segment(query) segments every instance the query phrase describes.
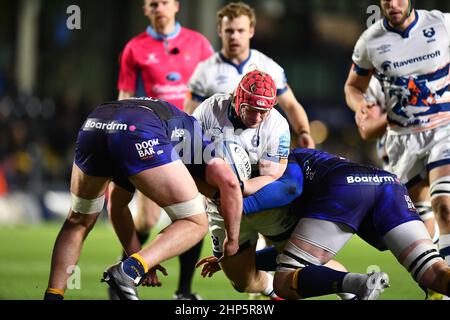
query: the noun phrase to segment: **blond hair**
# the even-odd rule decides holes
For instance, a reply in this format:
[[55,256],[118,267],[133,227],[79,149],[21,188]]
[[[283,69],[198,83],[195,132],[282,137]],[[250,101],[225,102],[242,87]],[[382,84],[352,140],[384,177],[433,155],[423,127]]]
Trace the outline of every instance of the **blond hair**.
[[231,21],[232,20],[241,16],[248,16],[250,20],[250,27],[255,27],[256,23],[256,17],[254,9],[248,5],[242,2],[232,2],[221,8],[217,13],[217,22],[219,27],[221,27],[221,24],[224,17],[228,17]]

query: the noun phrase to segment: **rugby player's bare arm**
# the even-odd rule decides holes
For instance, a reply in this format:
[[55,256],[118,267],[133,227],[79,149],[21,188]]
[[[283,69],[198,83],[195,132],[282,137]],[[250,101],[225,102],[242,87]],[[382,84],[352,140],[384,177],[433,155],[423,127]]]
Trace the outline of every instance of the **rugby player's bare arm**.
[[185,98],[187,99],[184,100],[184,111],[189,114],[192,115],[192,114],[195,110],[200,104],[200,102],[198,101],[193,100],[190,96]]
[[283,160],[278,163],[272,161],[261,159],[259,162],[259,168],[260,176],[252,178],[244,182],[245,189],[244,187],[243,195],[246,196],[253,194],[266,185],[276,180],[282,176],[287,166],[287,161]]
[[370,104],[365,100],[364,95],[368,87],[371,77],[371,73],[367,76],[363,76],[359,75],[354,71],[353,72],[353,66],[350,71],[344,87],[345,96],[347,105],[351,109],[355,112],[359,111],[362,108],[367,108]]
[[228,165],[223,159],[216,158],[209,162],[206,169],[206,182],[211,185],[219,187],[220,193],[220,199],[221,207],[220,212],[224,220],[225,228],[227,232],[227,237],[223,248],[225,256],[230,256],[235,254],[239,247],[239,236],[240,226],[243,208],[242,207],[242,193],[237,178]]
[[127,99],[134,96],[135,93],[133,92],[121,90],[119,92],[118,100],[122,100]]
[[315,144],[310,134],[310,128],[307,115],[302,105],[298,102],[291,89],[288,86],[288,90],[277,97],[280,106],[286,114],[288,118],[290,124],[294,131],[298,136],[297,145],[301,147],[308,148],[314,148]]

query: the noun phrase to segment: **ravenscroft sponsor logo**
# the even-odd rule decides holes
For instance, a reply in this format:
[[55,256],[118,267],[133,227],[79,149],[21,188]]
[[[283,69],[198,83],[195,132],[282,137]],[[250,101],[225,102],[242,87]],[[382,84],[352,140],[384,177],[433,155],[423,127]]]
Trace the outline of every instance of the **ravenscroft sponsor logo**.
[[126,131],[128,128],[128,124],[118,123],[114,121],[104,122],[100,120],[91,118],[88,118],[83,126],[83,130],[102,130],[110,132],[115,131]]
[[396,179],[392,176],[364,175],[355,176],[351,175],[353,176],[348,176],[346,177],[347,181],[348,184],[361,183],[378,184],[387,182],[390,183],[396,183]]
[[435,52],[416,57],[401,61],[393,62],[392,65],[395,69],[399,68],[413,64],[420,62],[425,61],[436,58],[441,56],[441,54],[440,50],[436,50]]

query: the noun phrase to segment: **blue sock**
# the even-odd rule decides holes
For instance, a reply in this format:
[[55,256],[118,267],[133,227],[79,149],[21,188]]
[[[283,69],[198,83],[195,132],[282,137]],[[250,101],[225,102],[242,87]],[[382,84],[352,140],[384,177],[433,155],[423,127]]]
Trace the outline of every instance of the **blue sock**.
[[256,251],[256,255],[255,259],[256,269],[258,270],[271,271],[275,271],[277,266],[276,259],[278,253],[275,247],[271,246],[272,247],[267,247],[263,249]]
[[54,293],[45,292],[44,299],[45,300],[64,300],[64,297],[62,295]]
[[128,276],[134,280],[138,277],[142,277],[145,273],[145,269],[141,262],[137,259],[131,256],[125,260],[122,265],[123,270]]
[[342,292],[342,284],[344,277],[349,273],[334,270],[323,266],[309,265],[300,270],[297,276],[297,281],[296,285],[297,291],[302,298],[307,298]]

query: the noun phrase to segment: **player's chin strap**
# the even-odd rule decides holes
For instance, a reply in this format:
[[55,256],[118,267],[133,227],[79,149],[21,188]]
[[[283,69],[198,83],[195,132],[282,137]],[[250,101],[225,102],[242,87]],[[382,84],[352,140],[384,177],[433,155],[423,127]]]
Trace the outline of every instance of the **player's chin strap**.
[[413,0],[409,0],[408,11],[407,17],[409,17],[411,14],[413,10]]

